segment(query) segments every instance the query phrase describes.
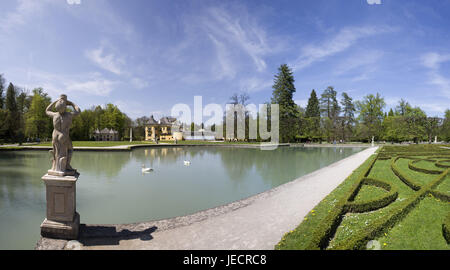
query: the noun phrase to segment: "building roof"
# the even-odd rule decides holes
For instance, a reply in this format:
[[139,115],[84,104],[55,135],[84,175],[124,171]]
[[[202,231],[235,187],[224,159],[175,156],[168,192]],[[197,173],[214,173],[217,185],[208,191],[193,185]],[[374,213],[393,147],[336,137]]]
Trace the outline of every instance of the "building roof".
[[151,115],[149,121],[148,120],[148,125],[157,125],[158,124],[156,120],[154,119],[153,115]]
[[160,120],[160,124],[164,124],[166,125],[171,124],[176,121],[176,118],[170,117],[162,117]]
[[112,129],[109,129],[105,128],[100,131],[97,128],[94,132],[94,134],[118,134],[118,131],[116,131]]
[[149,120],[147,124],[145,125],[173,125],[176,121],[177,119],[173,117],[162,117],[158,122],[154,119],[153,115],[151,115]]

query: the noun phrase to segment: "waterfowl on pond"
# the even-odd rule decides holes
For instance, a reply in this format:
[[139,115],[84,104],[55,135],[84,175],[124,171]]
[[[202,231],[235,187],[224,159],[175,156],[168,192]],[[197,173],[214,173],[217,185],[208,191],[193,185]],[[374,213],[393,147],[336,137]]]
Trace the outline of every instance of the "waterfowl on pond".
[[142,172],[150,172],[154,170],[151,168],[146,168],[144,164],[142,164]]

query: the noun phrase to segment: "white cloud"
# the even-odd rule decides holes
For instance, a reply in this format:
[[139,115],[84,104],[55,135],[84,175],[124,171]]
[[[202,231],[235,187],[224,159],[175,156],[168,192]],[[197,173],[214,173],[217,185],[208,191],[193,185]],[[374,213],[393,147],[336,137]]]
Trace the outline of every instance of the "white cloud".
[[233,16],[224,10],[217,8],[208,9],[208,16],[203,19],[203,26],[206,27],[206,31],[213,35],[217,39],[231,47],[234,50],[238,49],[244,51],[252,60],[258,71],[262,71],[266,69],[267,64],[263,58],[267,54],[272,50],[267,43],[266,35],[265,31],[261,28],[244,12],[238,16]]
[[450,54],[441,54],[434,52],[429,53],[425,54],[421,57],[422,61],[422,64],[430,70],[428,74],[429,79],[428,83],[436,86],[441,92],[443,96],[450,99],[450,79],[442,75],[440,69],[441,64],[450,61]]
[[240,87],[243,91],[248,92],[256,92],[264,90],[270,89],[273,83],[273,80],[269,79],[268,81],[266,78],[253,77],[249,77],[251,78],[245,78],[240,81]]
[[119,76],[122,72],[121,67],[124,63],[124,60],[116,57],[114,54],[104,54],[104,47],[99,47],[101,48],[86,51],[85,56],[91,61],[101,68],[105,70],[109,71]]
[[[70,75],[58,74],[37,70],[29,70],[18,69],[5,72],[8,77],[15,81],[17,85],[24,87],[30,90],[36,87],[43,87],[45,91],[53,98],[57,97],[62,93],[71,94],[82,93],[94,96],[108,96],[114,89],[118,82],[107,79],[98,73],[91,73]],[[15,79],[13,74],[27,74],[25,82],[21,76]]]
[[230,60],[230,56],[228,50],[224,44],[216,39],[213,35],[209,35],[209,37],[213,42],[215,46],[217,54],[218,64],[218,70],[215,70],[215,72],[217,79],[221,79],[226,78],[231,79],[235,77],[236,73],[236,69]]
[[18,4],[14,11],[9,12],[4,15],[0,17],[0,31],[8,32],[15,29],[17,26],[24,25],[32,18],[32,15],[41,14],[45,9],[42,7],[50,1],[46,0],[38,1],[30,0],[17,0]]
[[370,5],[374,5],[375,4],[380,5],[381,4],[381,0],[367,0],[367,3]]
[[[352,55],[346,59],[342,61],[339,65],[336,66],[334,72],[336,75],[340,75],[349,72],[349,71],[360,70],[365,67],[372,68],[380,59],[384,53],[380,51],[376,50],[370,51],[363,51]],[[366,73],[362,75],[367,75]]]
[[433,69],[438,69],[440,66],[440,64],[445,62],[450,61],[450,54],[444,54],[444,55],[434,52],[429,52],[431,53],[424,54],[422,57],[422,62],[425,67]]
[[292,65],[294,70],[301,69],[311,65],[315,62],[322,61],[328,57],[329,57],[346,50],[355,44],[360,39],[382,33],[393,31],[393,29],[384,27],[377,27],[369,26],[367,27],[347,27],[342,29],[334,36],[330,39],[323,42],[319,44],[311,44],[303,47],[300,55],[294,64]]
[[101,78],[96,78],[98,79],[94,79],[86,81],[75,81],[67,82],[65,83],[66,89],[70,92],[83,92],[88,94],[92,94],[100,96],[108,96],[113,89],[113,88],[116,83],[116,82]]

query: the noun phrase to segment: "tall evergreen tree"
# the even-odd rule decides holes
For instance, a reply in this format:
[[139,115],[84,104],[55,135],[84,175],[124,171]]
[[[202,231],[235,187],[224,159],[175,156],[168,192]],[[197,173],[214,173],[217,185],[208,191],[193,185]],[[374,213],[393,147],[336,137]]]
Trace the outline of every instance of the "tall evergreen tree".
[[336,139],[337,135],[338,124],[337,123],[338,117],[340,113],[340,108],[339,104],[337,100],[337,93],[332,86],[328,86],[324,91],[320,99],[320,109],[323,117],[322,121],[322,125],[324,129],[327,138],[330,142],[332,139]]
[[5,80],[2,73],[1,75],[0,73],[0,109],[3,109],[4,105],[4,94],[5,84]]
[[14,86],[11,82],[7,89],[6,98],[6,102],[5,102],[7,113],[6,121],[7,129],[7,136],[9,140],[10,141],[15,142],[20,140],[17,136],[20,122],[19,116],[20,117],[18,108],[16,100],[16,91]]
[[301,120],[302,126],[301,125],[302,137],[308,140],[312,141],[320,139],[320,112],[319,101],[316,93],[314,89],[313,89],[308,100],[305,113],[305,117]]
[[320,112],[319,101],[316,94],[315,90],[313,89],[311,93],[310,97],[307,104],[305,115],[305,117],[320,117]]
[[355,119],[354,114],[356,110],[353,102],[351,97],[345,92],[342,93],[342,98],[341,102],[343,114],[342,125],[344,130],[343,131],[343,138],[345,141],[347,137],[352,135],[353,131],[353,126],[355,122]]
[[393,117],[395,115],[393,109],[391,108],[388,114],[389,117]]
[[278,74],[275,76],[273,88],[273,92],[271,102],[273,104],[279,104],[279,130],[280,132],[279,137],[281,142],[288,142],[292,141],[297,133],[298,127],[298,122],[296,119],[298,115],[297,107],[293,99],[293,95],[296,90],[294,85],[294,81],[293,73],[290,69],[286,64],[282,64],[278,69]]
[[337,93],[332,86],[328,86],[324,91],[320,99],[320,109],[324,117],[327,117],[331,119],[335,119],[339,114],[340,112],[340,108],[339,104],[337,100]]

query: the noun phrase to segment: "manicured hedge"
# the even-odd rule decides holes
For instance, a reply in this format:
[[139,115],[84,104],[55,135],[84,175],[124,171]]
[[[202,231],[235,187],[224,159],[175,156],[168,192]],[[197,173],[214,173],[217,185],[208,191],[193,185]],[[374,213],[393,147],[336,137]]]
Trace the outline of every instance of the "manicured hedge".
[[443,201],[450,202],[450,195],[448,194],[446,194],[442,192],[434,190],[430,191],[430,193],[435,197]]
[[396,175],[398,177],[407,185],[411,188],[416,191],[420,190],[421,186],[419,184],[415,183],[413,179],[412,179],[408,176],[401,173],[401,171],[396,164],[396,161],[401,158],[405,158],[407,157],[402,157],[400,156],[393,159],[392,158],[391,164],[391,168],[392,170]]
[[369,226],[363,228],[359,231],[353,234],[351,238],[337,245],[332,249],[342,249],[346,250],[351,249],[363,249],[368,241],[375,239],[391,228],[410,212],[431,190],[442,182],[448,174],[449,170],[446,170],[425,186],[408,199],[400,203],[393,209],[380,219],[376,220]]
[[439,174],[443,172],[439,170],[432,170],[418,167],[414,165],[416,163],[422,161],[436,162],[438,160],[426,159],[421,159],[417,160],[411,160],[408,164],[409,169],[420,172],[428,174]]
[[435,166],[442,168],[450,168],[450,164],[442,164],[445,163],[450,163],[450,159],[446,159],[444,160],[440,160],[435,163]]
[[[414,164],[422,160],[438,163],[449,160],[450,152],[448,151],[429,152],[430,149],[436,150],[436,147],[423,146],[415,148],[413,152],[391,151],[382,150],[374,156],[370,157],[368,165],[362,169],[352,185],[341,198],[315,228],[311,235],[310,240],[307,244],[306,249],[325,249],[329,248],[334,249],[364,249],[368,241],[378,238],[401,221],[419,202],[429,194],[443,201],[450,202],[450,195],[436,190],[433,190],[448,176],[450,168],[442,171],[432,170],[417,167]],[[416,192],[403,201],[399,201],[393,206],[387,209],[382,216],[371,222],[369,226],[364,226],[353,233],[344,241],[339,241],[330,248],[329,243],[334,237],[346,213],[360,213],[374,211],[383,208],[396,201],[399,194],[396,186],[382,180],[368,177],[373,167],[377,160],[390,160],[390,168],[398,178]],[[409,159],[408,167],[413,170],[428,174],[439,174],[426,184],[420,185],[415,182],[415,179],[405,173],[396,162],[402,158]],[[354,201],[358,193],[364,185],[369,185],[379,187],[387,191],[386,194],[377,198],[365,201]],[[442,226],[443,234],[448,244],[449,243],[450,233],[450,215],[445,220]]]
[[364,178],[360,183],[360,187],[356,189],[359,190],[364,185],[370,185],[379,187],[384,189],[389,192],[386,195],[379,198],[363,202],[353,202],[354,196],[357,194],[352,194],[353,197],[349,198],[349,202],[346,203],[344,209],[345,212],[361,213],[365,212],[372,211],[385,207],[396,200],[398,196],[397,188],[393,188],[390,184],[380,180],[371,178]]
[[450,214],[449,214],[444,221],[443,226],[442,224],[443,235],[448,245],[449,243],[450,245]]
[[369,173],[377,159],[378,155],[374,157],[370,157],[373,159],[369,164],[366,169],[361,172],[358,178],[353,186],[348,190],[347,195],[342,197],[330,211],[330,212],[324,219],[317,227],[313,234],[312,239],[307,248],[313,250],[322,249],[326,249],[330,241],[333,237],[338,227],[342,220],[343,216],[346,212],[345,206],[347,202],[357,194],[357,190],[361,188],[360,186],[362,181]]

